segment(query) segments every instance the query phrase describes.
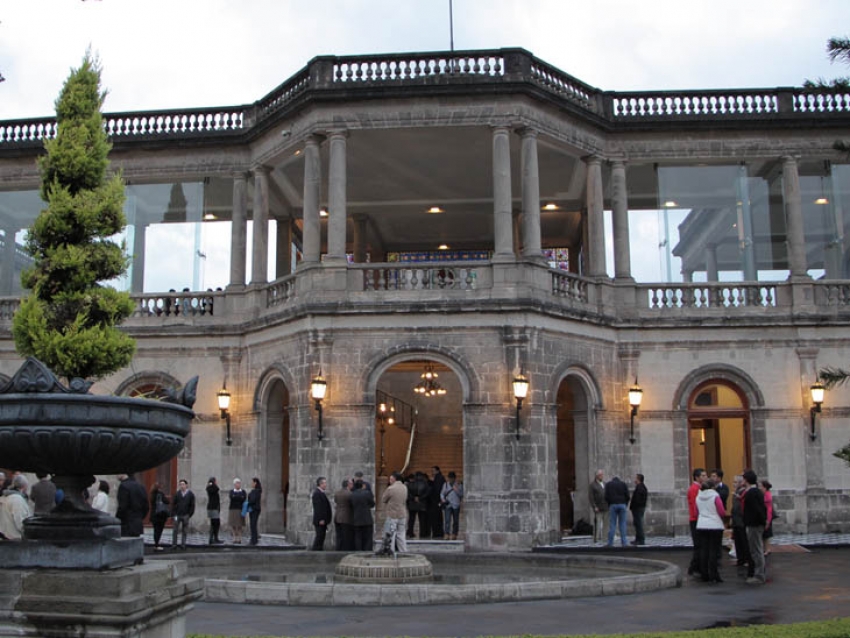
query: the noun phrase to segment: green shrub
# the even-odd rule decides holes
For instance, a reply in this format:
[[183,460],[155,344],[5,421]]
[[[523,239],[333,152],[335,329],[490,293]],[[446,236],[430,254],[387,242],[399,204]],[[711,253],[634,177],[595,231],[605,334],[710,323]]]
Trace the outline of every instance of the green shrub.
[[128,265],[125,247],[109,239],[124,228],[126,221],[123,213],[124,185],[119,174],[107,179],[108,157],[111,146],[103,129],[101,109],[105,95],[100,89],[100,67],[87,53],[80,68],[72,71],[56,102],[57,134],[55,139],[45,141],[46,154],[39,160],[42,179],[40,193],[47,206],[39,215],[27,235],[26,250],[33,258],[33,266],[22,274],[22,285],[31,291],[14,316],[12,332],[19,354],[37,358],[63,377],[99,378],[108,375],[129,363],[135,351],[135,341],[115,327],[133,312],[130,295],[100,284],[126,273]]

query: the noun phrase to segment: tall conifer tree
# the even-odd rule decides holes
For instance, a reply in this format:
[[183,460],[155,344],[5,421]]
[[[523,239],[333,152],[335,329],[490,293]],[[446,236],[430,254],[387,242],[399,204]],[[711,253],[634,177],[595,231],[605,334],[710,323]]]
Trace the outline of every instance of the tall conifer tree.
[[88,52],[79,69],[72,70],[56,102],[58,132],[55,139],[45,141],[46,154],[39,160],[42,179],[40,193],[47,205],[27,233],[26,250],[33,258],[33,266],[22,274],[22,286],[31,290],[13,319],[13,335],[19,354],[35,356],[62,377],[95,379],[108,375],[129,363],[135,351],[135,341],[115,327],[133,312],[133,304],[128,294],[102,284],[125,273],[129,264],[125,246],[110,239],[124,228],[124,186],[120,175],[107,176],[108,157],[111,145],[103,128],[101,110],[105,96],[100,87],[101,71],[98,61]]

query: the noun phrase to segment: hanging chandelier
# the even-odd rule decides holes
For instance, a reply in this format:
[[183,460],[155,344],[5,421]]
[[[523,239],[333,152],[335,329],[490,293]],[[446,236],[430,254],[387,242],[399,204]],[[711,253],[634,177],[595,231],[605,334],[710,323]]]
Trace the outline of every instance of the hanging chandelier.
[[420,382],[414,388],[414,392],[426,397],[444,396],[448,391],[437,382],[438,375],[434,370],[432,365],[428,364],[423,372],[420,376]]

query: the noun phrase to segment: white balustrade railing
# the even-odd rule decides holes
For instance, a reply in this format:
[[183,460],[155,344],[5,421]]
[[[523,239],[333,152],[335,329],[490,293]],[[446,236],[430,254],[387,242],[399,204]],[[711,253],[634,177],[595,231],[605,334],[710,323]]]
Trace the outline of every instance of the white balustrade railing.
[[552,293],[554,296],[584,303],[588,303],[588,281],[576,275],[557,270],[551,270]]
[[716,308],[773,307],[777,306],[777,285],[769,283],[754,283],[722,283],[646,285],[639,285],[638,288],[645,290],[648,308],[652,310],[687,309],[699,309],[703,310]]
[[214,316],[215,303],[223,297],[224,293],[219,291],[195,292],[185,291],[153,294],[133,294],[131,297],[136,306],[131,316],[135,318],[140,318],[156,316],[165,317]]
[[343,83],[376,82],[420,79],[441,76],[472,76],[495,77],[504,74],[504,61],[501,56],[490,54],[479,55],[471,54],[432,53],[428,54],[412,54],[404,56],[390,55],[380,58],[370,57],[363,59],[340,59],[333,64],[333,83]]
[[531,79],[548,90],[566,99],[579,103],[589,109],[593,109],[594,98],[598,91],[584,84],[575,78],[539,60],[533,59],[530,69]]
[[779,112],[779,105],[776,92],[771,90],[755,92],[722,92],[718,91],[685,93],[681,92],[657,94],[642,93],[612,93],[612,114],[615,119],[657,117],[665,118],[687,116],[733,116],[774,114]]
[[284,304],[291,300],[295,292],[295,283],[296,279],[294,275],[291,275],[277,280],[269,284],[266,294],[266,307],[269,308]]
[[846,113],[850,112],[850,92],[843,92],[830,89],[827,91],[802,91],[798,92],[793,95],[793,112],[810,114],[827,113]]
[[369,266],[362,269],[363,291],[372,291],[393,290],[397,291],[410,290],[473,290],[477,288],[478,274],[478,267],[466,265],[429,265],[414,266],[410,265],[391,265]]

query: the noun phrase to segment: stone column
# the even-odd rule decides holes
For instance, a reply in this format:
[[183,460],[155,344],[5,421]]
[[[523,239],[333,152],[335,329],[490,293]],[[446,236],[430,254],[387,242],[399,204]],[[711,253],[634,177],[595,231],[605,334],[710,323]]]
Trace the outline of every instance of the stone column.
[[619,280],[632,280],[630,265],[630,244],[628,210],[628,200],[625,162],[616,159],[612,164],[612,220],[613,226],[614,248],[615,278]]
[[253,169],[254,177],[253,235],[253,247],[251,284],[264,284],[268,282],[268,233],[269,211],[268,180],[269,168],[264,166],[258,166]]
[[803,225],[802,205],[797,161],[795,157],[787,156],[783,158],[783,194],[785,209],[789,266],[791,279],[808,278],[807,270],[805,237]]
[[366,214],[360,213],[352,214],[353,226],[353,255],[355,263],[365,263],[367,255],[367,230],[368,218]]
[[347,133],[343,131],[334,131],[329,133],[329,207],[328,230],[328,253],[325,262],[346,264],[346,214],[347,202],[346,191],[347,187],[346,150],[346,143]]
[[304,154],[304,171],[303,220],[303,264],[306,265],[319,263],[321,247],[321,230],[319,212],[321,177],[321,163],[319,149],[320,140],[319,136],[313,135],[306,139]]
[[719,274],[717,260],[717,245],[713,243],[706,245],[706,277],[708,282],[719,282]]
[[520,129],[521,141],[522,202],[522,254],[523,258],[543,261],[541,243],[539,177],[537,142],[537,131],[529,128]]
[[494,250],[493,261],[511,261],[515,259],[513,244],[512,196],[510,154],[510,133],[508,128],[501,126],[493,127],[492,137],[493,159],[494,238]]
[[603,205],[603,197],[601,159],[597,156],[591,156],[586,160],[587,166],[586,194],[588,229],[588,276],[593,277],[606,277]]
[[231,257],[230,272],[230,283],[228,287],[243,287],[246,282],[247,216],[247,176],[243,171],[233,175],[233,194],[231,240],[230,253]]
[[131,291],[134,293],[140,293],[144,292],[144,278],[145,260],[146,238],[146,230],[149,224],[139,223],[134,224],[133,249],[132,271],[131,280]]

